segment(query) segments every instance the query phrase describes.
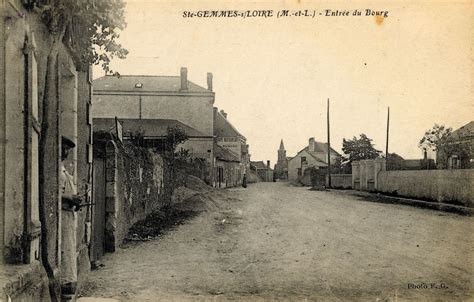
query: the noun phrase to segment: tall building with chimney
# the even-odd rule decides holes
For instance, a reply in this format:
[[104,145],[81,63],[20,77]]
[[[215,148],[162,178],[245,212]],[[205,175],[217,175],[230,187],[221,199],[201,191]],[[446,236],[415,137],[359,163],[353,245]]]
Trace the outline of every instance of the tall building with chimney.
[[213,178],[214,148],[214,111],[213,106],[215,99],[215,94],[212,90],[212,73],[207,73],[207,88],[202,87],[188,80],[187,68],[182,67],[179,76],[157,76],[139,75],[103,76],[93,81],[93,116],[96,121],[110,120],[116,117],[127,122],[131,128],[139,127],[145,131],[144,137],[156,135],[157,130],[154,125],[166,123],[179,124],[184,124],[186,132],[193,137],[184,143],[183,149],[188,150],[191,157],[205,160],[209,166],[209,178]]
[[286,151],[284,146],[283,139],[282,138],[278,151],[278,157],[277,162],[275,165],[274,170],[275,178],[278,179],[282,179],[287,180],[288,178],[288,159],[286,156]]

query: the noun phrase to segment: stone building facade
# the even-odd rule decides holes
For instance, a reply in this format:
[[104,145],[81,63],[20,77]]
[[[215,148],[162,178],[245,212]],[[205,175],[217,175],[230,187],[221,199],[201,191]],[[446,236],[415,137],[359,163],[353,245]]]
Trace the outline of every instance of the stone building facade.
[[213,146],[214,127],[213,122],[213,106],[216,94],[212,91],[212,74],[208,72],[207,77],[208,89],[201,87],[188,80],[186,68],[182,67],[179,76],[138,76],[134,75],[106,76],[94,80],[94,93],[93,98],[94,102],[93,113],[94,118],[98,118],[141,119],[169,119],[176,120],[204,134],[207,138],[191,146],[195,157],[205,159],[212,167],[214,159]]
[[474,168],[474,120],[453,131],[448,138],[442,141],[439,145],[436,155],[436,164],[439,169],[470,169]]
[[239,158],[233,153],[227,149],[216,144],[214,149],[215,151],[215,171],[214,186],[218,188],[222,188],[233,187],[238,186],[242,184],[242,179],[243,175],[241,172],[241,162]]
[[218,155],[216,152],[216,162],[226,162],[227,164],[222,164],[216,165],[215,175],[216,175],[214,186],[221,186],[222,180],[222,175],[226,175],[226,180],[227,186],[232,186],[241,185],[243,180],[244,175],[246,175],[250,165],[250,156],[248,150],[248,146],[246,142],[246,138],[232,125],[228,119],[228,115],[223,110],[219,111],[218,108],[214,107],[214,134],[216,145],[219,149],[224,149],[225,151],[220,150]]
[[[91,202],[92,127],[89,114],[91,105],[91,76],[89,67],[77,65],[72,57],[73,50],[61,42],[54,60],[49,57],[52,48],[49,32],[37,14],[29,10],[18,0],[1,0],[0,5],[2,16],[0,23],[0,102],[5,105],[0,106],[0,240],[1,258],[0,285],[2,289],[0,300],[47,300],[53,296],[60,297],[59,286],[61,282],[61,252],[63,245],[61,238],[61,228],[62,222],[59,179],[60,170],[61,136],[67,136],[74,141],[76,147],[65,167],[73,176],[75,184],[87,203]],[[90,208],[78,213],[77,228],[77,240],[72,247],[76,249],[80,281],[89,268],[88,251],[90,228]],[[43,102],[46,93],[48,102]]]
[[273,169],[271,169],[269,160],[268,159],[266,164],[262,161],[252,161],[250,162],[250,166],[251,172],[255,174],[257,176],[258,180],[258,181],[267,182],[272,182],[274,179],[274,173]]

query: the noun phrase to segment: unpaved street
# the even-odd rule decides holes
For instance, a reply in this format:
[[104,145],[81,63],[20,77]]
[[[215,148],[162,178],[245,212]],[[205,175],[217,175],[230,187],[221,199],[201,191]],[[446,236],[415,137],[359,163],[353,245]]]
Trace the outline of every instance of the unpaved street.
[[[114,254],[107,254],[104,259],[105,267],[91,273],[85,295],[91,297],[105,297],[136,301],[179,300],[287,300],[357,301],[432,300],[449,301],[473,299],[473,218],[411,207],[367,202],[343,192],[321,192],[290,186],[286,183],[258,183],[242,188],[210,192],[201,214],[156,240],[126,246]],[[409,289],[409,284],[413,284],[427,288]]]

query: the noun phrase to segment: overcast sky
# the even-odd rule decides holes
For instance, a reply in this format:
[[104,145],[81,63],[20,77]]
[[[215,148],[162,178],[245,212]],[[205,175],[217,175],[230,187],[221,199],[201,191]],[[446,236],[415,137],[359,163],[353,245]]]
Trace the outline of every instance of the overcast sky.
[[[206,72],[214,73],[215,106],[226,111],[231,122],[247,138],[253,160],[270,160],[275,163],[280,140],[284,140],[288,156],[292,156],[306,145],[309,137],[326,143],[326,100],[331,99],[331,144],[336,150],[341,151],[343,138],[349,138],[364,133],[372,139],[379,150],[385,150],[386,115],[387,107],[391,110],[389,152],[395,152],[406,158],[421,158],[421,153],[417,145],[425,130],[438,123],[457,128],[474,119],[473,77],[473,1],[422,1],[415,4],[410,1],[345,2],[301,1],[228,1],[224,4],[216,1],[171,1],[134,1],[127,1],[126,15],[128,26],[121,36],[121,42],[130,52],[126,60],[113,61],[112,67],[123,74],[162,75],[179,75],[180,66],[187,67],[189,80],[206,88]],[[316,18],[183,18],[183,11],[214,10],[218,9],[246,10],[263,9],[282,10],[308,9],[316,11]],[[362,10],[363,16],[333,17],[318,16],[326,10]],[[377,10],[389,10],[388,17],[381,22],[374,17],[364,16],[366,8]],[[96,67],[94,78],[104,74]]]

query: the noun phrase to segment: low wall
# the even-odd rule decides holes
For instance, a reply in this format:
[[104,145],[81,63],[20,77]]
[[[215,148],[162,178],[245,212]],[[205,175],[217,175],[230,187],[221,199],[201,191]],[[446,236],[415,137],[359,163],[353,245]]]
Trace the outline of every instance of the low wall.
[[176,168],[181,178],[184,178],[184,182],[187,175],[191,175],[201,179],[207,184],[211,184],[210,175],[210,164],[206,160],[198,159],[193,159],[192,162],[180,160],[176,160],[175,163]]
[[352,188],[352,174],[332,174],[331,177],[331,187],[333,188],[337,188],[348,189]]
[[424,199],[456,204],[461,204],[466,206],[473,207],[474,199],[472,185],[474,182],[474,169],[463,169],[461,170],[430,170],[408,171],[381,171],[378,173],[377,186],[376,190],[380,192],[399,195],[400,196]]
[[249,173],[245,176],[247,176],[247,183],[255,183],[260,182],[260,181],[257,175],[254,171],[249,170]]
[[1,264],[0,277],[0,301],[51,301],[51,297],[49,291],[49,281],[45,271],[40,262],[34,259],[31,264],[19,264],[13,265],[5,264]]
[[308,187],[312,186],[311,180],[311,176],[309,172],[309,170],[305,170],[305,172],[302,176],[298,176],[297,181],[298,184],[301,184]]

